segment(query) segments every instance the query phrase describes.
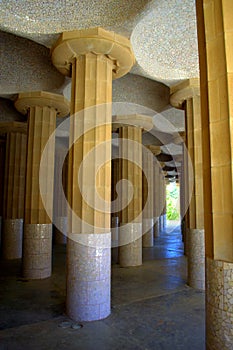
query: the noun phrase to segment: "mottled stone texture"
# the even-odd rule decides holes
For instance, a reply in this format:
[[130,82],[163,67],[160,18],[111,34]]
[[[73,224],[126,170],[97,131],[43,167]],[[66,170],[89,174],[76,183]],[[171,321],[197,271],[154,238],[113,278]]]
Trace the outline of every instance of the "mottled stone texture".
[[133,266],[138,266],[142,264],[142,236],[141,238],[142,230],[142,223],[130,223],[126,224],[121,224],[120,228],[119,243],[119,260],[120,264],[122,267]]
[[23,219],[4,219],[3,222],[3,230],[4,234],[2,236],[2,255],[4,259],[18,259],[22,257],[22,251],[23,229]]
[[[73,320],[80,321],[88,321],[99,320],[105,318],[110,314],[110,310],[111,262],[111,233],[106,234],[80,234],[74,235],[76,241],[68,239],[67,245],[68,243],[67,269],[67,291],[66,312]],[[82,239],[82,236],[85,236],[85,243]]]
[[217,260],[213,260],[208,258],[206,260],[206,281],[207,279],[206,288],[206,328],[207,348],[213,350],[231,350],[233,342],[233,263],[229,263]]
[[30,279],[41,279],[45,278],[50,277],[51,273],[52,244],[52,224],[24,224],[24,241],[23,270],[23,276]]
[[204,229],[189,229],[187,233],[188,233],[188,283],[191,287],[204,290],[205,288],[205,252],[204,233]]

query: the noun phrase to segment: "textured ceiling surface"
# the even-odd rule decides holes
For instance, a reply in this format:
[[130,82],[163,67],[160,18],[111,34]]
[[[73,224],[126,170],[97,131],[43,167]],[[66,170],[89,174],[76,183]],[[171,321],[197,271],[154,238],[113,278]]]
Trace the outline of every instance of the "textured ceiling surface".
[[0,29],[35,41],[49,47],[54,43],[59,34],[63,31],[100,26],[126,36],[130,38],[132,43],[137,62],[132,72],[170,85],[184,79],[198,76],[198,58],[195,11],[195,0],[156,0],[152,1],[144,0],[100,0],[77,0],[62,0],[58,1],[48,0],[41,1],[29,0],[1,0],[0,5]]

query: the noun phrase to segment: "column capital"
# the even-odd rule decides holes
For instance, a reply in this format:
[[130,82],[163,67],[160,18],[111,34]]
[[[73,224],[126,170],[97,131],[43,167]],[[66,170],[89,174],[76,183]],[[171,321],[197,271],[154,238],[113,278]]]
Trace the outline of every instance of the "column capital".
[[153,145],[149,145],[147,146],[146,146],[153,154],[155,156],[159,155],[161,152],[161,147],[159,146]]
[[131,115],[119,115],[113,116],[112,120],[113,122],[112,126],[112,130],[115,131],[121,127],[126,126],[131,126],[141,128],[142,130],[149,131],[153,128],[153,118],[149,116],[145,115],[137,114],[133,114]]
[[1,122],[0,125],[0,134],[4,134],[14,132],[14,133],[18,133],[27,134],[27,123],[25,122],[18,122],[15,121],[11,122]]
[[170,103],[173,107],[180,109],[182,109],[182,106],[183,102],[190,98],[192,98],[195,96],[200,96],[200,85],[199,78],[193,78],[188,80],[187,80],[171,88]]
[[74,59],[81,55],[85,55],[91,53],[98,55],[106,55],[107,57],[115,62],[113,70],[113,79],[118,78],[128,73],[135,62],[134,56],[130,41],[126,38],[113,32],[104,30],[104,29],[98,27],[96,28],[91,28],[82,30],[63,32],[51,50],[52,61],[54,65],[62,74],[71,76],[71,65]]
[[34,91],[36,92],[20,93],[19,92],[18,97],[15,103],[15,107],[20,113],[25,115],[30,107],[43,107],[47,106],[48,107],[56,110],[58,118],[59,117],[64,117],[68,115],[70,110],[70,102],[62,95],[52,93],[43,91]]

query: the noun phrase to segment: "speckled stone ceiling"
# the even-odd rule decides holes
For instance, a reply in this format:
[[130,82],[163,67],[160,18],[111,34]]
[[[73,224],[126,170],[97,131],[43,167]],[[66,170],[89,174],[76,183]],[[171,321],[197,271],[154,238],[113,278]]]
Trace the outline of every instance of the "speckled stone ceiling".
[[0,29],[31,39],[48,47],[54,43],[59,33],[64,31],[90,27],[101,26],[131,38],[132,43],[137,62],[131,73],[133,73],[166,83],[167,85],[171,85],[181,80],[198,76],[198,56],[195,11],[195,0],[156,0],[152,1],[144,0],[101,0],[88,0],[84,1],[66,0],[55,1],[51,0],[40,1],[32,0],[25,1],[3,0],[0,3]]

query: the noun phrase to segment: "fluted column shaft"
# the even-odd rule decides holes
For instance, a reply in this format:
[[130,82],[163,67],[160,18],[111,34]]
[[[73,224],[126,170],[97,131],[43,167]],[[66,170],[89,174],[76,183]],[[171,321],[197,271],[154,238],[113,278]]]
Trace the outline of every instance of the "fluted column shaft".
[[[119,132],[120,143],[119,148],[120,158],[121,180],[128,180],[128,185],[124,187],[122,194],[122,200],[129,198],[130,186],[133,186],[133,197],[129,204],[121,211],[121,217],[119,256],[119,262],[122,267],[131,266],[137,266],[142,264],[142,148],[141,144],[142,140],[142,128],[133,126],[129,126],[124,126],[120,127]],[[129,143],[133,140],[133,146]],[[128,139],[129,145],[127,142]]]
[[25,134],[18,132],[8,132],[6,138],[6,149],[5,166],[4,189],[3,214],[2,252],[5,259],[16,259],[22,257],[23,221],[24,215],[24,201],[25,183],[26,161],[26,151],[27,137]]

